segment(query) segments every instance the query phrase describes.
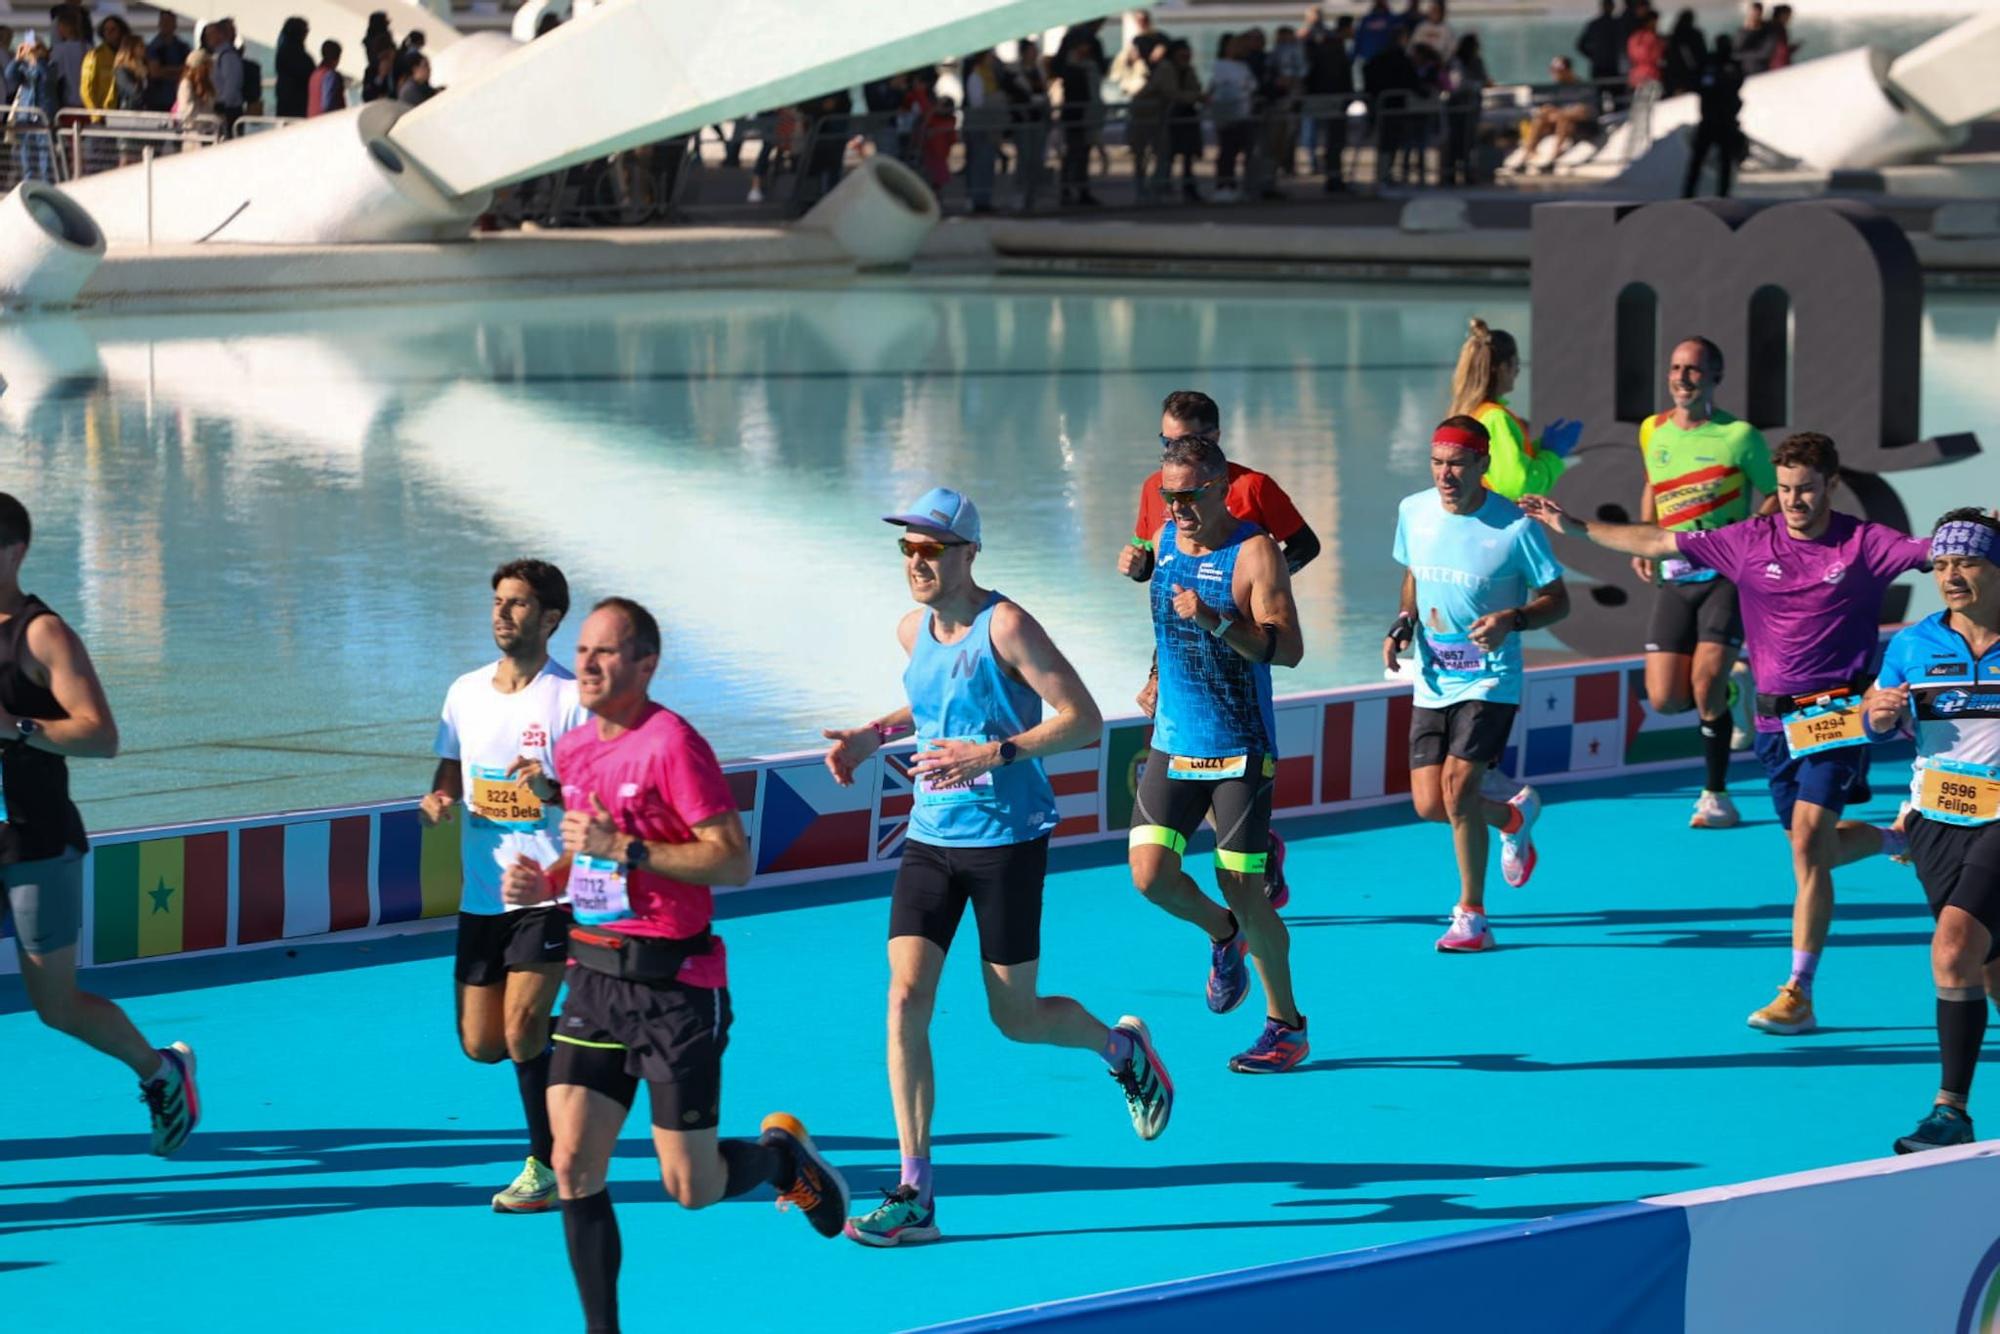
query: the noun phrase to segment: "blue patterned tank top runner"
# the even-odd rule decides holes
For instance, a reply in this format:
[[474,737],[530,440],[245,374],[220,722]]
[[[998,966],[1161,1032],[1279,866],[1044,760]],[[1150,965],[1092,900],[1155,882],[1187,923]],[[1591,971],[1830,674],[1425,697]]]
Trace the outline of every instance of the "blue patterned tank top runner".
[[1214,551],[1197,557],[1179,550],[1176,523],[1164,525],[1150,591],[1158,656],[1159,686],[1152,746],[1170,755],[1213,758],[1257,752],[1276,757],[1275,730],[1270,666],[1249,661],[1191,619],[1181,619],[1173,610],[1174,586],[1194,589],[1204,604],[1231,620],[1248,619],[1248,609],[1239,608],[1233,597],[1233,572],[1245,541],[1260,529],[1245,521]]

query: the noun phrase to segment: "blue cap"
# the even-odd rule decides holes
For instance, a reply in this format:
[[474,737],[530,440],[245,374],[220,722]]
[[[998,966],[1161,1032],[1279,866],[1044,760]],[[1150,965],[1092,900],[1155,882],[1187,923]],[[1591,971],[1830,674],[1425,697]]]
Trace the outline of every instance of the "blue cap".
[[973,502],[957,490],[937,486],[916,499],[901,513],[883,516],[885,523],[949,533],[978,548],[982,546],[979,514]]

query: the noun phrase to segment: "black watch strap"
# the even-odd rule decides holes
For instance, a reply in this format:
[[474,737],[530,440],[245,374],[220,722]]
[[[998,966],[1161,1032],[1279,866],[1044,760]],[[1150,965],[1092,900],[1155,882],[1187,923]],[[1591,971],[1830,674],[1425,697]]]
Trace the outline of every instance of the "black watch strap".
[[630,868],[636,868],[644,865],[648,858],[647,848],[644,840],[632,839],[625,845],[623,864]]
[[1011,739],[1001,741],[999,745],[999,757],[1001,765],[1007,765],[1015,762],[1019,754],[1019,746]]

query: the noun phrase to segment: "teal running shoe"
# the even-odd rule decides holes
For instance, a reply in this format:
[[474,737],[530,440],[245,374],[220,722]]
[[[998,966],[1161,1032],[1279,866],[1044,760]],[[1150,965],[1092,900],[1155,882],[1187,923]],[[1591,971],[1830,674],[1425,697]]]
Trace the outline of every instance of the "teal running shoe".
[[1125,1096],[1135,1132],[1144,1140],[1154,1140],[1164,1131],[1170,1118],[1174,1097],[1174,1088],[1170,1077],[1153,1046],[1147,1026],[1137,1016],[1122,1016],[1115,1029],[1128,1035],[1132,1044],[1132,1054],[1121,1068],[1111,1072]]
[[892,1191],[884,1191],[884,1202],[865,1216],[847,1219],[844,1231],[849,1238],[864,1245],[881,1248],[937,1240],[941,1234],[936,1224],[935,1207],[922,1205],[915,1185],[902,1184]]
[[1972,1143],[1976,1139],[1970,1116],[1961,1109],[1945,1104],[1935,1104],[1915,1130],[1895,1142],[1894,1149],[1898,1155]]

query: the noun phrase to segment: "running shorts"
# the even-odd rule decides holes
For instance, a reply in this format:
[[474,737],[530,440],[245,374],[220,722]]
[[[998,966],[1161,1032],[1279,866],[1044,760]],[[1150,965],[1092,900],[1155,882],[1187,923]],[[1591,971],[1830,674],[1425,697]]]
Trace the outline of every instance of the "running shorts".
[[502,984],[506,972],[536,965],[561,964],[566,960],[568,946],[567,933],[571,915],[566,906],[550,905],[496,914],[459,913],[454,977],[465,986],[483,987]]
[[949,847],[906,840],[892,893],[889,938],[921,936],[948,952],[968,902],[973,906],[983,961],[1005,967],[1039,959],[1039,932],[1049,840],[1047,834],[1025,842],[991,847]]
[[1519,706],[1482,700],[1465,700],[1442,709],[1412,708],[1410,738],[1410,765],[1413,770],[1441,765],[1447,755],[1482,766],[1491,765],[1502,756]]
[[1961,826],[1933,820],[1912,811],[1906,826],[1911,857],[1935,919],[1947,905],[1960,908],[1985,926],[1991,936],[1986,963],[2000,957],[2000,823],[1977,826]]
[[5,888],[4,904],[0,904],[0,915],[11,916],[20,948],[29,955],[44,956],[74,945],[79,939],[82,909],[82,854],[72,849],[61,856],[0,866],[0,885]]
[[1705,581],[1664,583],[1656,589],[1645,646],[1647,652],[1692,656],[1698,643],[1715,643],[1738,649],[1745,638],[1736,585],[1726,579],[1719,577]]
[[1851,786],[1866,773],[1870,755],[1868,746],[1847,746],[1819,752],[1801,758],[1792,756],[1784,732],[1760,731],[1755,736],[1755,753],[1767,772],[1771,798],[1783,829],[1790,831],[1795,804],[1801,800],[1825,808],[1837,816],[1844,810]]
[[[1213,814],[1216,831],[1215,863],[1218,869],[1262,876],[1268,859],[1276,757],[1252,751],[1239,756],[1203,760],[1200,767],[1174,763],[1176,758],[1153,748],[1148,753],[1136,795],[1130,845],[1162,845],[1177,855],[1185,855],[1187,843],[1208,815]],[[1176,768],[1228,775],[1217,777],[1173,777]]]
[[549,1084],[578,1084],[603,1094],[629,1109],[641,1080],[649,1087],[652,1125],[671,1132],[711,1129],[718,1125],[722,1057],[732,1019],[728,988],[706,988],[677,983],[658,986],[616,978],[577,965],[568,971],[568,991],[555,1028]]

